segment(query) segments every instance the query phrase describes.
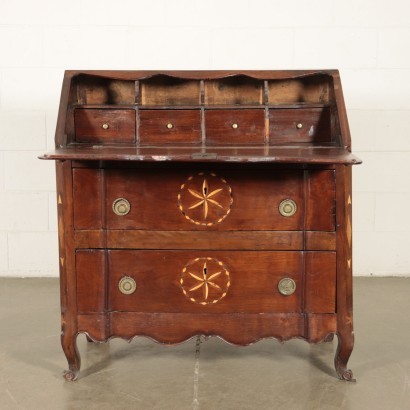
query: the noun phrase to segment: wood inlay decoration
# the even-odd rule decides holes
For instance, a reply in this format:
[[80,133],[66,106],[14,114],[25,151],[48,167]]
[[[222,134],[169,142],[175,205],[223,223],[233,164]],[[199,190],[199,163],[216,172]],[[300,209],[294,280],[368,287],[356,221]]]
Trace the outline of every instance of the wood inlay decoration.
[[219,337],[230,343],[243,346],[265,338],[275,338],[281,341],[298,338],[315,344],[337,335],[335,370],[340,379],[352,381],[353,376],[347,365],[354,343],[352,293],[352,166],[361,162],[351,151],[351,141],[339,71],[321,70],[239,71],[65,71],[53,151],[43,155],[42,159],[56,160],[61,304],[61,344],[68,363],[64,377],[71,382],[77,378],[81,363],[76,340],[79,333],[85,333],[89,341],[106,342],[115,337],[131,340],[137,336],[148,337],[162,344],[178,343],[198,335]]
[[230,286],[230,274],[223,262],[209,257],[197,258],[187,263],[183,269],[180,282],[183,294],[191,301],[203,305],[213,304],[218,302],[225,297]]
[[183,215],[191,222],[197,225],[210,226],[220,223],[229,215],[233,201],[232,190],[225,179],[219,177],[213,173],[205,173],[201,172],[196,175],[190,176],[185,183],[181,185],[180,191],[178,194],[178,206]]

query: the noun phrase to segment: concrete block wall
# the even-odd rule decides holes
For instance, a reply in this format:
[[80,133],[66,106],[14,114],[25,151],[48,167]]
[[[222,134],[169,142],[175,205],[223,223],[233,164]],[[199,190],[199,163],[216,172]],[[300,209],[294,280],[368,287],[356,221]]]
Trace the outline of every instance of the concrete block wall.
[[406,0],[228,0],[176,0],[172,1],[104,0],[37,0],[0,0],[0,276],[58,276],[54,163],[37,160],[36,156],[53,147],[53,141],[61,83],[64,69],[265,69],[340,68],[355,150],[365,163],[354,168],[354,275],[410,275],[409,231],[410,227],[410,31],[410,3]]

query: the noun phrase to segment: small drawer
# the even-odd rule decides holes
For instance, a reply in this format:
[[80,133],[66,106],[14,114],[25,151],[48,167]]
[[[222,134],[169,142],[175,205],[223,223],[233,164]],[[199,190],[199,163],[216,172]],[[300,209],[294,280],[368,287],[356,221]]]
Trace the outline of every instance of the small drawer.
[[201,131],[200,110],[140,110],[139,137],[141,145],[160,144],[199,144],[201,141]]
[[77,142],[100,143],[135,143],[136,114],[134,110],[89,109],[76,109],[74,113],[75,127],[75,138]]
[[271,109],[269,113],[269,134],[270,144],[302,143],[310,143],[331,142],[330,121],[330,108],[309,108],[307,109]]
[[264,110],[258,109],[238,109],[236,110],[207,110],[205,113],[205,123],[207,144],[213,145],[264,144],[265,127]]

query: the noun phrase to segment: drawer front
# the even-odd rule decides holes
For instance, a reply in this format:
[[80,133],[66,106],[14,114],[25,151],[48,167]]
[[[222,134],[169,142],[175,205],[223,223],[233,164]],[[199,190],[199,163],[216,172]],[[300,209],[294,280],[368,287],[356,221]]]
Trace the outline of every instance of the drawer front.
[[[301,312],[301,302],[302,252],[237,252],[215,251],[140,251],[110,250],[108,254],[109,300],[109,311],[163,312],[201,312],[205,313],[262,312]],[[281,294],[280,285],[283,292],[291,294]]]
[[330,121],[330,108],[310,108],[308,109],[271,109],[269,112],[269,124],[270,144],[303,143],[310,143],[331,142]]
[[76,109],[74,113],[75,125],[75,138],[77,142],[102,143],[135,143],[136,118],[135,110],[120,110],[98,109]]
[[205,118],[206,140],[208,145],[213,145],[264,144],[265,124],[264,110],[259,109],[245,109],[241,110],[209,110],[205,111]]
[[[222,171],[220,175],[210,172],[187,172],[175,170],[141,170],[109,170],[105,171],[106,183],[106,220],[108,229],[188,230],[300,230],[303,226],[303,171],[291,170],[280,172],[249,172],[242,174],[231,170]],[[294,214],[287,216],[280,213],[281,202],[291,200],[296,208]],[[126,212],[115,212],[116,204],[127,207]]]
[[141,145],[160,144],[197,144],[201,143],[201,123],[199,110],[140,110],[139,115],[139,137]]
[[[75,199],[73,206],[74,210],[74,226],[76,230],[109,229],[184,231],[217,231],[221,230],[238,231],[299,231],[303,229],[310,231],[327,231],[331,232],[335,230],[335,175],[333,170],[309,170],[253,171],[242,174],[234,170],[222,170],[216,174],[208,170],[204,172],[163,169],[88,169],[78,168],[73,170],[73,180]],[[296,208],[294,213],[280,213],[291,208],[293,204]]]

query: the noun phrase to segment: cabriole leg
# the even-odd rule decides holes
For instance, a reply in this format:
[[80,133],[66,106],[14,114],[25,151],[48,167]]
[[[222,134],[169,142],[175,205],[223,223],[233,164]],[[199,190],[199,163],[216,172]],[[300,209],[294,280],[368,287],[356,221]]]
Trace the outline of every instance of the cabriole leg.
[[335,357],[335,368],[339,378],[346,381],[357,381],[353,378],[353,374],[351,370],[347,368],[347,364],[350,356],[352,352],[354,343],[354,337],[352,332],[348,336],[338,333],[338,345]]
[[69,368],[68,370],[64,371],[63,376],[68,381],[75,381],[77,378],[79,371],[80,371],[81,361],[77,346],[77,334],[66,334],[62,333],[61,340],[62,347],[68,362]]

